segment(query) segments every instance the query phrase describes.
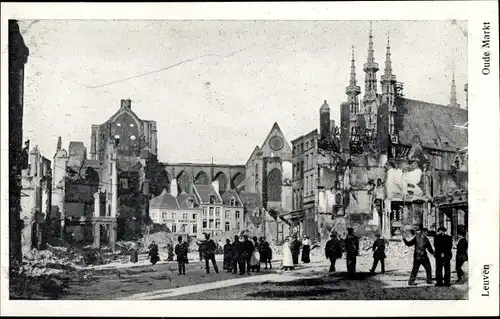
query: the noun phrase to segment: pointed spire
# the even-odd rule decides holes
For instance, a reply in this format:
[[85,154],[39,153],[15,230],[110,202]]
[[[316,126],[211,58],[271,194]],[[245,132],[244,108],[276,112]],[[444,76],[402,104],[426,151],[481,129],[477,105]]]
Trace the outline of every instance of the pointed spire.
[[367,62],[363,65],[363,69],[365,73],[365,91],[364,100],[369,101],[376,100],[377,84],[376,72],[379,70],[378,65],[375,61],[374,55],[373,42],[373,37],[372,22],[370,21],[369,41]]
[[385,75],[392,75],[392,65],[390,49],[390,38],[389,33],[388,31],[387,38],[387,45],[386,49],[387,49],[386,53],[385,70]]
[[455,78],[455,72],[453,71],[451,89],[450,102],[450,106],[452,107],[456,107],[458,106],[457,101],[457,96]]
[[354,46],[352,46],[352,53],[351,66],[350,81],[349,85],[352,86],[356,86],[356,80],[355,65],[354,50]]
[[370,63],[374,63],[374,57],[373,40],[372,23],[372,21],[370,21],[370,26],[369,39],[368,56],[367,62]]
[[359,95],[361,91],[359,86],[357,86],[355,67],[354,48],[352,45],[351,67],[350,78],[349,84],[346,88],[346,93],[348,97],[348,102],[350,106],[351,113],[355,114],[359,112],[359,102],[358,95]]

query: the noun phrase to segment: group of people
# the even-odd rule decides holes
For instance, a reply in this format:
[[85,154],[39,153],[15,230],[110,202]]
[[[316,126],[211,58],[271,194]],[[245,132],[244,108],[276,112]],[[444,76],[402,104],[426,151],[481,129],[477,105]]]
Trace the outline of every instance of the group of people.
[[299,241],[296,235],[286,238],[282,248],[283,252],[283,257],[282,266],[283,270],[293,270],[299,262],[299,256],[302,247],[302,255],[301,261],[306,264],[310,262],[311,240],[305,235],[303,242]]
[[[436,235],[434,239],[434,250],[428,236],[428,229],[421,227],[415,232],[412,232],[412,239],[403,238],[404,243],[408,246],[415,246],[414,250],[413,265],[408,285],[416,285],[415,281],[419,269],[422,264],[426,272],[427,283],[432,285],[432,269],[430,260],[427,254],[427,250],[435,258],[436,274],[436,286],[450,286],[451,282],[451,265],[453,241],[452,237],[446,233],[446,227],[439,227]],[[457,283],[462,283],[464,279],[464,273],[462,269],[463,264],[468,260],[468,243],[462,230],[458,232],[459,237],[456,249],[456,262],[455,266],[457,275]]]
[[[427,254],[427,250],[435,257],[436,271],[436,286],[450,286],[451,282],[451,265],[453,241],[452,237],[446,234],[446,227],[439,227],[436,235],[434,239],[434,250],[428,236],[428,230],[420,226],[417,231],[412,231],[412,239],[403,238],[403,242],[408,246],[414,246],[413,264],[408,284],[415,285],[416,277],[421,265],[426,271],[427,284],[432,284],[432,269],[430,260]],[[347,272],[349,278],[354,278],[356,271],[356,260],[359,253],[359,239],[354,233],[354,228],[347,228],[348,234],[344,240],[339,239],[336,232],[331,232],[331,239],[326,243],[325,250],[325,257],[331,261],[329,272],[335,272],[335,266],[336,260],[342,258],[344,250],[346,254]],[[463,264],[468,260],[468,244],[465,237],[465,233],[461,231],[457,242],[456,261],[455,267],[458,279],[456,283],[462,283],[464,278]],[[370,270],[371,274],[375,272],[379,262],[381,266],[381,273],[385,272],[386,245],[387,241],[377,234],[375,240],[370,248],[373,252],[373,264]]]
[[[420,266],[423,266],[426,272],[427,283],[433,283],[431,263],[427,252],[434,256],[436,271],[436,286],[449,286],[451,282],[451,265],[453,241],[452,237],[446,234],[446,228],[440,226],[434,239],[434,249],[431,243],[426,228],[419,227],[416,231],[412,230],[412,236],[409,240],[403,236],[403,242],[408,246],[414,246],[413,264],[408,284],[414,286]],[[228,238],[223,248],[223,269],[228,273],[245,275],[252,271],[260,272],[261,264],[265,264],[265,269],[272,269],[272,262],[273,253],[269,243],[263,237],[259,238],[254,236],[251,241],[247,234],[241,237],[235,235],[233,243]],[[353,279],[356,273],[356,264],[359,253],[359,239],[354,233],[354,228],[348,227],[345,239],[341,240],[336,232],[332,232],[330,238],[325,247],[325,256],[330,262],[329,273],[336,272],[336,260],[341,259],[345,251],[348,278]],[[299,262],[299,256],[302,247],[302,263],[310,263],[311,240],[306,236],[301,243],[295,235],[286,238],[283,247],[282,269],[287,270],[293,270]],[[205,240],[197,242],[201,256],[205,261],[206,274],[210,274],[210,262],[216,273],[220,273],[214,256],[219,252],[218,246],[207,232]],[[462,283],[464,278],[463,264],[468,260],[468,244],[464,232],[460,231],[456,249],[456,262],[455,267],[458,279],[456,283]],[[377,233],[376,238],[370,248],[373,252],[373,262],[370,272],[374,273],[380,262],[381,272],[385,273],[386,246],[388,242]],[[174,249],[179,269],[179,275],[186,275],[186,266],[189,262],[188,257],[188,243],[179,235],[177,244]],[[160,260],[157,244],[153,241],[149,247],[150,262],[154,265]],[[133,247],[131,254],[131,262],[138,262],[138,247]]]
[[264,263],[266,269],[272,269],[272,250],[269,244],[264,237],[258,238],[255,236],[250,240],[248,235],[243,235],[243,240],[241,240],[239,236],[236,235],[233,242],[226,238],[226,243],[223,248],[223,268],[226,272],[235,274],[239,271],[239,275],[250,274],[251,271],[260,272],[261,263]]

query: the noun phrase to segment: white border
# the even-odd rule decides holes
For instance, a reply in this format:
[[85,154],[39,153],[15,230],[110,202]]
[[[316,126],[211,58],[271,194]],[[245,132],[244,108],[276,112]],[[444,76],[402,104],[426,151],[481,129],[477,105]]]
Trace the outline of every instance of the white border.
[[[445,1],[441,2],[362,2],[314,3],[165,3],[161,4],[141,3],[112,4],[94,3],[1,3],[2,84],[1,99],[1,236],[1,311],[1,315],[62,316],[78,315],[91,316],[99,315],[106,316],[182,316],[326,316],[465,315],[498,315],[499,209],[499,142],[498,35],[498,3],[494,1]],[[6,275],[8,264],[8,150],[7,23],[8,18],[21,19],[203,19],[244,20],[248,19],[297,20],[469,20],[469,40],[468,69],[469,81],[469,179],[470,227],[469,254],[470,288],[468,301],[336,301],[309,301],[305,304],[292,301],[203,301],[204,305],[197,301],[134,301],[9,301]],[[482,75],[481,42],[483,21],[490,21],[492,30],[491,74],[487,76]],[[481,297],[482,281],[481,268],[483,264],[493,264],[490,273],[490,297]]]

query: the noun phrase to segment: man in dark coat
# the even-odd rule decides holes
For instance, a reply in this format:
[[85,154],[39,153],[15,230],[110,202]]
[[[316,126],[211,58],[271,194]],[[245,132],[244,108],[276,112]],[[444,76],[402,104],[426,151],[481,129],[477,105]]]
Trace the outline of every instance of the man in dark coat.
[[271,265],[272,255],[272,250],[269,244],[265,239],[266,238],[262,237],[260,239],[260,261],[261,263],[265,263],[265,269],[269,268],[267,267],[269,262],[269,267],[271,270],[272,268],[272,263]]
[[[239,266],[243,247],[238,235],[234,235],[234,241],[232,247],[233,247],[232,260],[232,270],[233,274],[237,274],[238,264]],[[240,267],[240,273],[241,271],[241,265]]]
[[325,257],[330,260],[331,265],[330,266],[329,272],[334,272],[336,271],[335,266],[336,260],[341,258],[342,256],[342,245],[340,240],[337,236],[336,232],[332,232],[330,236],[332,238],[326,243],[325,250]]
[[219,272],[218,269],[216,262],[215,257],[217,250],[217,244],[211,239],[210,238],[210,234],[206,233],[205,235],[204,248],[204,257],[205,261],[206,273],[209,274],[210,270],[209,261],[211,261],[214,269],[217,274]]
[[299,263],[299,259],[301,244],[302,243],[298,240],[296,235],[294,235],[291,243],[290,244],[290,248],[292,256],[293,264],[294,266],[298,264]]
[[452,256],[452,251],[453,241],[452,237],[446,234],[446,227],[438,227],[437,234],[434,240],[435,255],[436,269],[436,286],[443,286],[443,267],[444,269],[444,286],[449,286],[451,277],[450,263]]
[[408,246],[415,246],[414,253],[413,266],[408,284],[411,285],[416,285],[415,280],[421,264],[426,270],[427,282],[428,284],[432,284],[432,271],[430,262],[427,253],[427,249],[434,256],[434,251],[431,244],[429,240],[425,235],[425,229],[421,228],[415,235],[412,239],[408,240],[404,237],[403,238],[404,243]]
[[346,258],[348,277],[350,279],[355,279],[357,257],[359,250],[359,241],[358,237],[354,234],[354,230],[352,227],[348,227],[347,230],[348,234],[344,241],[345,244]]
[[456,264],[455,266],[458,279],[456,283],[460,284],[463,282],[464,272],[462,269],[463,264],[468,260],[468,243],[465,237],[465,233],[464,231],[460,231],[458,232],[459,238],[457,243],[456,260]]
[[250,264],[252,255],[254,250],[254,246],[252,242],[249,239],[248,235],[244,235],[244,240],[241,244],[242,248],[242,251],[240,260],[239,264],[240,268],[240,275],[244,275],[245,273],[245,269],[246,267],[246,272],[249,276],[250,272]]
[[233,256],[233,246],[230,241],[230,239],[226,239],[226,243],[223,248],[223,269],[225,269],[229,274],[232,270]]
[[159,255],[159,250],[158,245],[154,242],[156,241],[152,241],[152,242],[148,248],[149,248],[149,250],[150,262],[154,265],[160,260]]
[[185,275],[186,273],[186,266],[185,266],[188,259],[188,247],[187,242],[183,242],[182,240],[182,236],[178,236],[178,243],[175,247],[175,252],[177,259],[179,271],[179,275]]
[[374,259],[372,268],[371,268],[370,272],[374,273],[379,261],[380,261],[381,265],[381,272],[385,274],[385,260],[386,256],[385,252],[386,246],[386,240],[381,238],[380,234],[376,234],[376,239],[373,244],[372,246],[373,254],[373,259]]

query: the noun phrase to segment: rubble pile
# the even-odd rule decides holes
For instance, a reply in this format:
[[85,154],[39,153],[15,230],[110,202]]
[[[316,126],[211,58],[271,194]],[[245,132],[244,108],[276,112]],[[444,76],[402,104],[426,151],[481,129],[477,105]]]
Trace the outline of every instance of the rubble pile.
[[157,232],[155,233],[146,235],[140,240],[139,241],[139,253],[146,253],[149,251],[148,248],[150,244],[151,244],[153,240],[158,245],[159,249],[166,249],[169,244],[175,246],[175,240],[173,234],[168,232]]
[[28,277],[33,277],[50,276],[65,273],[63,272],[75,270],[78,266],[75,261],[67,257],[56,256],[52,251],[48,250],[40,251],[34,249],[25,256],[22,267],[20,269],[20,273]]

